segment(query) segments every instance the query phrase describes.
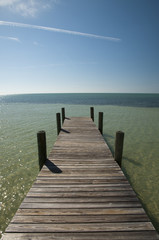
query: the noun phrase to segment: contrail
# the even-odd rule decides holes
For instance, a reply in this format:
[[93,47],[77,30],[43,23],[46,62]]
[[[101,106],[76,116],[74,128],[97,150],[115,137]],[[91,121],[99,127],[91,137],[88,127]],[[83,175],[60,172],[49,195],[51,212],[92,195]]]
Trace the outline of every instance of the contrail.
[[20,43],[20,40],[19,39],[15,37],[1,36],[0,35],[0,39],[5,39],[15,41]]
[[50,27],[41,26],[37,25],[27,24],[14,22],[0,21],[0,25],[3,26],[11,26],[15,27],[26,28],[42,30],[54,32],[65,33],[65,34],[78,35],[80,36],[93,38],[106,40],[113,41],[121,41],[121,39],[112,37],[98,35],[94,34],[86,33],[75,31],[68,30],[56,28]]

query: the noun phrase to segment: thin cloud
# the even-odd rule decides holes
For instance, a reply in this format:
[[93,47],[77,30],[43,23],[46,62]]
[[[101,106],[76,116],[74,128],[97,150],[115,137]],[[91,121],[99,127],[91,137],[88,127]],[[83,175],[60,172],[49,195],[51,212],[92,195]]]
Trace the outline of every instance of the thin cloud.
[[0,39],[2,39],[14,41],[20,43],[20,40],[18,38],[14,37],[4,36],[0,36]]
[[47,9],[51,9],[53,6],[53,5],[57,3],[57,0],[0,0],[0,7],[4,7],[9,10],[13,12],[13,13],[17,13],[25,17],[35,17],[38,13]]
[[19,2],[19,0],[0,0],[0,6],[9,6],[17,2]]
[[76,35],[86,37],[99,39],[113,41],[117,42],[122,40],[119,38],[111,37],[107,36],[103,36],[94,34],[86,33],[75,31],[68,30],[56,28],[43,26],[27,24],[20,23],[14,22],[0,21],[0,25],[3,26],[10,26],[24,28],[28,28],[32,29],[43,30],[53,32],[63,33],[71,35]]
[[39,45],[37,41],[35,41],[34,40],[33,45],[38,46]]

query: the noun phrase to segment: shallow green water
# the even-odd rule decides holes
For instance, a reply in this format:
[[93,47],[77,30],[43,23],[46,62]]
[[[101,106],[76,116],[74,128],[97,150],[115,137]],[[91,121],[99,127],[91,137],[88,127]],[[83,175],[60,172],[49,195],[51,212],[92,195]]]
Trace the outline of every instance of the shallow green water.
[[[2,207],[0,217],[0,230],[4,231],[32,184],[38,172],[37,147],[36,133],[40,130],[45,130],[47,137],[47,148],[49,153],[56,138],[56,112],[60,111],[62,106],[66,108],[66,116],[89,116],[89,110],[90,106],[86,105],[37,104],[28,103],[6,103],[1,105],[0,114],[0,175],[1,177],[0,202],[2,202]],[[123,170],[128,177],[134,189],[141,200],[145,209],[152,220],[155,227],[159,232],[159,190],[158,186],[159,178],[159,121],[159,108],[141,108],[103,105],[95,107],[95,121],[97,124],[97,116],[99,111],[104,111],[104,136],[113,153],[114,150],[114,140],[116,131],[121,130],[125,132],[125,137],[123,163]]]

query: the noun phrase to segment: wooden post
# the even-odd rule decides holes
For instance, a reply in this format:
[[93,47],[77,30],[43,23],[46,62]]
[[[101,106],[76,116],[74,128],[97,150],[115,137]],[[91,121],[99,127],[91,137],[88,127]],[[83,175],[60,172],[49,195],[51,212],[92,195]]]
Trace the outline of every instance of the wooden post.
[[94,107],[90,107],[90,116],[93,121],[94,121]]
[[37,134],[38,150],[39,163],[39,167],[40,171],[43,166],[47,158],[46,142],[46,136],[45,131],[39,131]]
[[123,146],[124,140],[124,132],[120,131],[119,131],[117,132],[116,133],[115,148],[115,159],[121,168],[122,162]]
[[61,130],[61,118],[60,113],[56,113],[57,129],[57,134],[58,136]]
[[63,108],[61,109],[62,113],[62,125],[64,123],[65,117],[65,108]]
[[98,128],[102,135],[103,133],[103,112],[99,112],[98,126]]

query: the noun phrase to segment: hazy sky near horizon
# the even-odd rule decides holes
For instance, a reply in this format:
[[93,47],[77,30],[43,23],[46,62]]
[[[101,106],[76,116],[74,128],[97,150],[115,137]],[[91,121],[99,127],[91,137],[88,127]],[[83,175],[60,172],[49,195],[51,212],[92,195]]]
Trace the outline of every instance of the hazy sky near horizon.
[[0,94],[37,93],[90,92],[123,92],[159,93],[159,0],[0,0]]

